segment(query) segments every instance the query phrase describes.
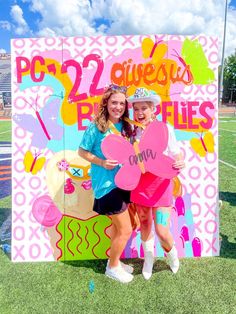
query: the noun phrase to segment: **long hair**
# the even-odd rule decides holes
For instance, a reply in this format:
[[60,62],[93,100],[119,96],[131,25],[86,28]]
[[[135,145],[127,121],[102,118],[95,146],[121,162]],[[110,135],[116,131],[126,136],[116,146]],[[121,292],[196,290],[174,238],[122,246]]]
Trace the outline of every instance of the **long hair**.
[[[107,107],[108,101],[113,94],[120,93],[124,94],[126,97],[126,93],[121,91],[121,90],[118,85],[117,89],[109,88],[104,92],[103,96],[99,105],[98,106],[97,112],[95,116],[94,121],[96,125],[100,132],[105,133],[109,128],[109,115]],[[128,103],[126,99],[125,100],[125,109],[124,113],[121,118],[123,122],[122,131],[122,135],[127,137],[131,137],[132,131],[130,124],[126,121],[124,119],[125,117],[129,118]]]

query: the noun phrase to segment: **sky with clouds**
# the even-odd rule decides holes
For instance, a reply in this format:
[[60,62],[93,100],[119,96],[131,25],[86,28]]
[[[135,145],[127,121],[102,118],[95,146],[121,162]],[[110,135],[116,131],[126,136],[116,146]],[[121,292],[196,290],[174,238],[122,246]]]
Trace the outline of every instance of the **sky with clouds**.
[[[190,35],[201,34],[218,36],[222,44],[223,37],[225,6],[226,0],[64,0],[0,0],[0,52],[10,52],[10,39],[21,37],[40,37],[63,36],[91,36],[103,34],[106,35],[135,34],[173,34]],[[236,0],[228,0],[226,44],[225,49],[225,56],[235,53],[236,45]]]

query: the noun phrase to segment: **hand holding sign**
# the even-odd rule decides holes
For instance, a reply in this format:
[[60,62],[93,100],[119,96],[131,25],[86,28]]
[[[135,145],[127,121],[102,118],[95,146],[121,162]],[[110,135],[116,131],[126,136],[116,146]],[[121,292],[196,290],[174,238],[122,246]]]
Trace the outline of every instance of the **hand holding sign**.
[[102,143],[102,150],[106,158],[117,160],[119,164],[123,165],[116,175],[115,180],[116,185],[121,188],[127,190],[132,190],[137,186],[140,179],[141,173],[150,172],[160,177],[169,179],[177,175],[179,171],[172,167],[174,160],[163,153],[167,147],[168,139],[168,130],[166,126],[163,122],[154,121],[146,128],[142,136],[139,145],[136,141],[134,146],[122,137],[114,134],[111,134],[106,137]]

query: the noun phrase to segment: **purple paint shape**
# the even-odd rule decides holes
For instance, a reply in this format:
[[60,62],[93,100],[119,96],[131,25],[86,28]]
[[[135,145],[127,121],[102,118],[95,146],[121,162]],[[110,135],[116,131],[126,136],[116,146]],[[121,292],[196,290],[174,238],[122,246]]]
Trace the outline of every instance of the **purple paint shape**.
[[137,252],[136,248],[132,248],[131,251],[131,258],[138,258],[138,250]]
[[140,246],[140,257],[143,258],[144,256],[144,252],[142,244]]
[[134,258],[138,257],[137,244],[136,242],[137,232],[135,229],[132,233],[132,234],[128,242],[124,251],[124,253],[127,259],[129,257]]
[[[172,220],[171,220],[173,227],[172,227],[174,238],[176,248],[177,248],[179,258],[180,257],[184,257],[184,251],[182,242],[179,236],[178,221],[178,220],[180,217],[178,217],[176,211],[174,210],[172,210],[172,214],[171,216]],[[184,216],[180,216],[182,217]]]
[[33,133],[31,145],[40,149],[46,148],[49,138],[53,140],[60,140],[63,136],[63,127],[57,124],[57,120],[59,111],[60,100],[56,99],[46,104],[43,109],[39,112],[42,121],[43,121],[47,134],[39,120],[39,119],[34,117],[33,114],[23,114],[15,115],[11,118],[21,127],[27,131]]
[[195,237],[192,242],[192,246],[193,252],[194,257],[200,257],[201,255],[202,248],[201,241],[198,237]]
[[181,235],[184,239],[185,241],[189,241],[189,234],[188,227],[187,226],[183,226],[181,230]]
[[191,209],[192,202],[191,201],[191,194],[187,193],[183,196],[183,200],[185,205],[185,209],[186,211]]
[[182,227],[187,225],[185,217],[181,215],[182,216],[178,216],[178,231],[180,235],[181,233]]
[[179,217],[180,216],[182,215],[183,217],[185,213],[185,206],[183,198],[180,196],[181,197],[177,197],[175,203],[175,207],[177,211]]
[[120,257],[121,259],[125,259],[126,258],[125,251],[124,249]]
[[185,241],[182,235],[181,234],[179,238],[182,244],[183,250],[185,246]]
[[191,242],[192,241],[195,235],[195,228],[194,224],[192,225],[188,225],[189,238]]
[[131,258],[131,249],[133,241],[133,239],[136,235],[136,233],[137,232],[133,231],[128,241],[124,250],[122,254],[122,258]]

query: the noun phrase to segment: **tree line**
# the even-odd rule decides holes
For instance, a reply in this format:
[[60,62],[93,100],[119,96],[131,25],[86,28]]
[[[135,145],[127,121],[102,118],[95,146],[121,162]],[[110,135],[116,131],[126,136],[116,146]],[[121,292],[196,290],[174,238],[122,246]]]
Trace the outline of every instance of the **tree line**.
[[232,103],[236,105],[236,50],[235,48],[235,53],[226,58],[224,62],[224,67],[223,86],[223,93],[222,102],[226,104],[232,104]]

